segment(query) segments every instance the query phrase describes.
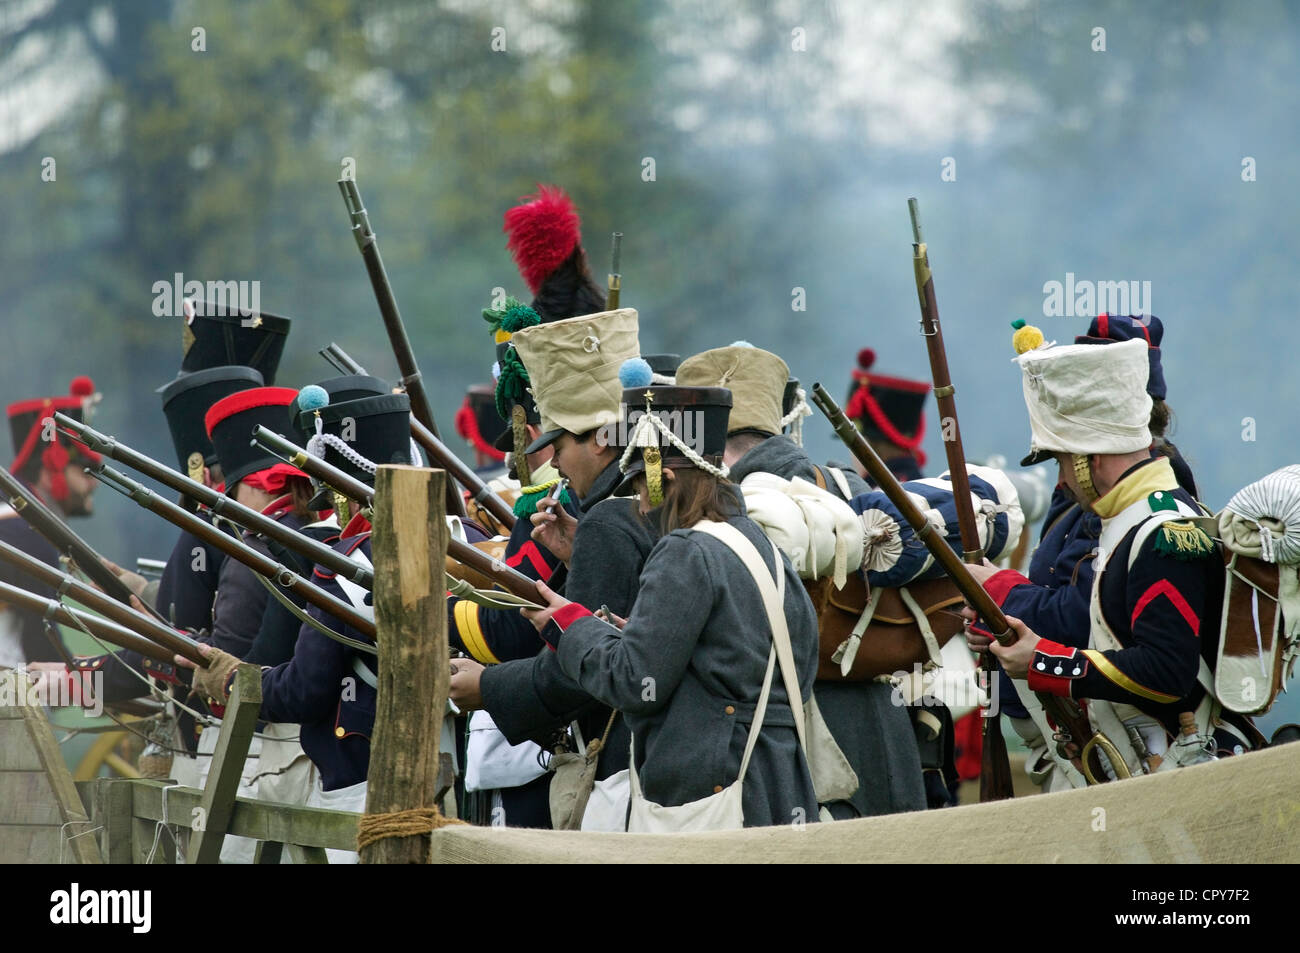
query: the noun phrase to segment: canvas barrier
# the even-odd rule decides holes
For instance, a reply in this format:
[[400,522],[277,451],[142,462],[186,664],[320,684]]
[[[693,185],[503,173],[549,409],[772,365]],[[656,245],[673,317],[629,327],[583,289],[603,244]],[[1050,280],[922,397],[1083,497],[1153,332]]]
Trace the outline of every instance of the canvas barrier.
[[646,835],[535,831],[497,827],[444,827],[432,835],[434,863],[975,863],[1268,863],[1300,861],[1300,745],[1296,743],[1197,766],[1079,790],[955,808],[840,822],[703,834]]

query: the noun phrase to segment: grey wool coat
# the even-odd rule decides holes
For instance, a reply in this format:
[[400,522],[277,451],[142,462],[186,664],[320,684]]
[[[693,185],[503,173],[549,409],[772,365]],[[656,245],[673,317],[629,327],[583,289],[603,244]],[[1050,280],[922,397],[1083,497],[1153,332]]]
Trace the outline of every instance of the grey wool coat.
[[[646,799],[669,807],[704,798],[736,781],[772,646],[771,631],[757,585],[739,557],[723,542],[703,533],[677,529],[659,540],[645,563],[633,612],[622,632],[587,614],[569,622],[565,630],[553,621],[543,635],[556,646],[561,670],[596,698],[621,710],[636,739],[637,768]],[[779,825],[816,820],[817,804],[778,665],[774,675],[767,711],[743,786],[745,826]],[[817,669],[817,627],[812,603],[787,559],[776,552],[759,526],[738,514],[728,520],[756,546],[770,572],[778,565],[785,577],[785,609],[801,692],[807,698]]]
[[[872,682],[817,682],[815,689],[818,705],[828,728],[858,776],[861,785],[851,799],[826,805],[836,820],[926,809],[926,800],[922,770],[913,728],[907,709],[893,704],[893,691],[890,685]],[[732,466],[729,478],[737,484],[752,472],[770,473],[788,480],[796,477],[815,483],[815,466],[804,451],[786,436],[773,436],[756,445]],[[844,470],[850,490],[856,495],[870,489],[854,471]],[[836,483],[827,475],[827,490],[840,497]]]
[[[658,526],[638,513],[637,500],[608,496],[622,478],[615,461],[602,473],[580,505],[579,522],[564,590],[564,597],[594,610],[605,604],[618,616],[628,617],[637,596],[638,580],[643,566],[659,537]],[[530,739],[546,747],[555,733],[577,719],[585,740],[602,737],[612,711],[563,673],[554,652],[544,648],[537,657],[504,662],[484,669],[480,685],[484,705],[503,734],[514,745]],[[627,767],[630,736],[624,718],[616,718],[598,763],[597,779],[603,779]]]

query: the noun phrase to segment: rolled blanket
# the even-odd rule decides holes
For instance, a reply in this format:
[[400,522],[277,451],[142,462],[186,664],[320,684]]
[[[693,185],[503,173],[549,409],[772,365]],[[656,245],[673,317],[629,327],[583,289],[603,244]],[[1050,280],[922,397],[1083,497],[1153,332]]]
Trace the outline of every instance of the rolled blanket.
[[[863,567],[870,585],[896,588],[914,581],[938,578],[945,573],[923,542],[883,491],[875,490],[850,500],[850,506],[861,515],[866,540]],[[1024,523],[1016,489],[1001,471],[969,464],[967,468],[981,543],[988,558],[995,559],[1015,547]],[[939,529],[960,554],[961,548],[956,506],[951,483],[946,473],[940,477],[906,482],[902,485],[929,521]]]
[[1228,549],[1239,554],[1286,566],[1300,565],[1300,465],[1291,465],[1280,469],[1238,491],[1218,516],[1219,535]]

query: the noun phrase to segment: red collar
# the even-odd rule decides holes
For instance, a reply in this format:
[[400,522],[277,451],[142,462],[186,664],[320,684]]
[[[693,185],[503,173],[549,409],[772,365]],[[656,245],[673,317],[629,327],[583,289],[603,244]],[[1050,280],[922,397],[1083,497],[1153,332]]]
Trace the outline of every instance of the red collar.
[[293,499],[291,494],[284,494],[273,501],[262,510],[262,515],[274,518],[278,518],[293,509]]
[[364,517],[362,513],[358,512],[348,523],[341,532],[340,539],[346,539],[368,533],[372,530],[372,524]]

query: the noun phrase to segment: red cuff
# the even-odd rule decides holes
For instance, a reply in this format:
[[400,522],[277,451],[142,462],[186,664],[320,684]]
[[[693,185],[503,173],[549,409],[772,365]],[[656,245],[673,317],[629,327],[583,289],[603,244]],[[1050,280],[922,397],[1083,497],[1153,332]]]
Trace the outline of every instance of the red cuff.
[[1076,648],[1040,638],[1028,670],[1028,686],[1030,690],[1045,692],[1061,697],[1071,697],[1071,682],[1087,673],[1088,661]]
[[1010,590],[1019,585],[1032,584],[1028,578],[1016,571],[1008,569],[997,572],[983,583],[983,587],[994,600],[1000,608]]
[[569,603],[555,612],[541,633],[542,638],[552,650],[556,650],[561,636],[565,630],[580,618],[594,615],[585,607],[576,603]]
[[580,618],[594,614],[584,606],[577,603],[569,603],[555,612],[552,617],[552,622],[557,625],[562,632]]

